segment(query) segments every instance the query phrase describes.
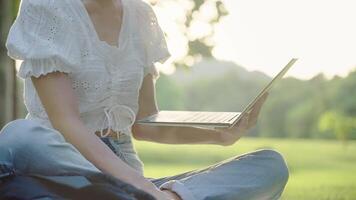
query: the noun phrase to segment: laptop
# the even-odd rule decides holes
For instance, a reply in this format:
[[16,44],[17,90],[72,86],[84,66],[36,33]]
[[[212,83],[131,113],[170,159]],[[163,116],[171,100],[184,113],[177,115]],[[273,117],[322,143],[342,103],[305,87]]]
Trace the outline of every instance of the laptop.
[[232,127],[241,120],[244,115],[250,112],[253,107],[264,94],[270,91],[277,82],[280,81],[287,72],[294,64],[298,59],[294,58],[289,61],[289,62],[272,80],[244,109],[242,112],[217,112],[195,111],[170,111],[166,110],[160,111],[156,114],[138,120],[137,122],[138,124],[158,126],[177,126],[196,127],[213,129],[218,128],[228,128]]

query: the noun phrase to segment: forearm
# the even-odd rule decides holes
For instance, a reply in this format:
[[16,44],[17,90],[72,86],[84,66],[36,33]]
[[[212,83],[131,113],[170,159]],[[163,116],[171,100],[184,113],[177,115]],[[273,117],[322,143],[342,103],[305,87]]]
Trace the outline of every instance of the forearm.
[[135,125],[134,130],[133,128],[135,139],[155,142],[169,144],[222,144],[220,138],[220,132],[216,130],[191,127],[185,127],[163,126],[153,126]]
[[51,73],[47,75],[32,79],[42,103],[46,110],[48,116],[54,128],[58,130],[63,135],[67,142],[71,143],[83,156],[100,170],[132,185],[139,189],[141,189],[157,197],[161,197],[163,194],[150,182],[128,165],[112,152],[110,148],[105,144],[94,134],[90,133],[81,120],[79,116],[79,107],[77,98],[72,88],[70,79],[65,73]]
[[69,118],[67,117],[60,120],[54,120],[61,122],[54,124],[54,128],[60,131],[67,141],[75,146],[82,155],[93,164],[100,170],[104,172],[112,175],[117,178],[132,184],[137,185],[145,178],[125,163],[111,151],[109,147],[102,142],[96,135],[90,134],[86,127],[83,124],[80,119],[74,118]]

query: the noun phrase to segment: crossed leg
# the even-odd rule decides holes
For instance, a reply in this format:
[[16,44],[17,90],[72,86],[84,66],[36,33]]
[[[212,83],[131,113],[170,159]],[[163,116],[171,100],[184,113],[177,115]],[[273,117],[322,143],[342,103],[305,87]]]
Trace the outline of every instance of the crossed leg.
[[[278,152],[271,150],[262,150],[242,155],[219,163],[201,170],[197,170],[169,177],[152,180],[154,184],[162,189],[171,191],[177,194],[182,200],[207,200],[212,199],[217,200],[272,199],[278,199],[283,191],[288,179],[288,170],[283,158]],[[34,121],[21,119],[8,123],[0,132],[0,164],[7,165],[21,172],[53,176],[58,175],[85,175],[85,173],[94,173],[101,172],[96,167],[82,156],[79,151],[66,141],[60,133],[52,129],[45,128]]]
[[53,176],[60,175],[82,175],[86,173],[94,173],[101,172],[92,163],[85,159],[75,147],[66,141],[60,133],[53,129],[49,129],[41,125],[37,122],[33,120],[19,119],[11,122],[4,126],[0,133],[0,164],[8,166],[22,173],[28,173]]
[[167,189],[177,194],[182,200],[208,200],[212,199],[217,200],[251,200],[266,199],[270,200],[278,199],[281,195],[288,180],[289,175],[287,166],[283,158],[278,152],[271,150],[261,150],[248,153],[213,165],[201,170],[197,170],[188,172],[174,176],[151,180],[154,184],[162,189]]

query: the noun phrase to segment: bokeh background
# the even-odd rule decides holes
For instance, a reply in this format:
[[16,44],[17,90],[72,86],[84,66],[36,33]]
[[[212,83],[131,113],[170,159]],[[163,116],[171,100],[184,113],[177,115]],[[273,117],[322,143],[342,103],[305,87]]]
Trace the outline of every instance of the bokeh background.
[[[205,145],[166,145],[135,141],[138,152],[145,164],[146,177],[158,177],[172,175],[189,170],[197,169],[249,151],[264,148],[273,148],[281,152],[287,160],[291,174],[290,179],[282,199],[345,200],[356,200],[356,36],[356,27],[354,23],[356,2],[352,0],[298,0],[270,0],[266,1],[254,0],[152,0],[151,3],[157,15],[158,21],[165,33],[172,57],[163,65],[157,64],[161,74],[156,84],[158,103],[161,110],[241,111],[266,83],[293,57],[298,57],[299,61],[284,80],[272,91],[263,109],[257,126],[235,145],[228,147]],[[22,80],[16,77],[16,69],[20,64],[7,57],[7,51],[4,45],[11,25],[15,19],[20,1],[16,0],[0,0],[0,127],[11,120],[24,117],[26,113],[22,98]]]

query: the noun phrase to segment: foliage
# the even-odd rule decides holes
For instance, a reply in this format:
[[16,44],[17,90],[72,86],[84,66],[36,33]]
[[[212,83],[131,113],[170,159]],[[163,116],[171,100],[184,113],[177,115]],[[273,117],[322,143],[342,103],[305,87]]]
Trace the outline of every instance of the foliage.
[[[340,134],[347,135],[349,139],[356,139],[355,130],[346,127],[355,126],[355,120],[348,120],[349,126],[343,122],[342,128],[345,133],[340,133],[340,128],[331,128],[327,130],[321,129],[319,125],[320,121],[328,111],[332,110],[338,113],[339,121],[345,121],[345,119],[354,119],[356,115],[356,70],[344,78],[336,77],[330,80],[325,79],[323,75],[319,75],[310,80],[305,81],[292,78],[287,78],[281,81],[271,93],[261,113],[258,125],[250,134],[254,135],[270,137],[313,138],[340,138]],[[157,92],[159,95],[159,104],[161,109],[180,109],[214,111],[241,111],[247,104],[270,79],[254,72],[248,72],[236,64],[233,68],[223,69],[228,63],[220,61],[219,62],[213,61],[215,69],[206,63],[201,66],[193,66],[190,73],[185,73],[182,76],[181,70],[170,76],[165,76],[157,81]],[[204,75],[205,71],[213,71],[211,75]],[[170,102],[170,106],[162,102]],[[219,70],[225,70],[225,72],[219,72]]]
[[[193,61],[196,61],[203,57],[207,58],[212,57],[212,50],[214,47],[213,39],[214,33],[214,28],[220,21],[224,16],[228,15],[228,12],[223,1],[221,0],[179,0],[169,0],[172,2],[179,4],[187,4],[191,5],[189,9],[186,10],[185,20],[175,20],[176,24],[182,32],[182,34],[187,40],[187,47],[186,58],[188,57],[193,59]],[[191,31],[196,23],[197,22],[209,25],[211,28],[210,30],[199,36],[195,37],[191,37]],[[213,8],[210,10],[211,16],[207,19],[203,19],[198,15],[204,12],[203,11],[205,6],[209,6]],[[180,67],[188,67],[185,58],[180,60],[175,60],[175,66]],[[157,0],[149,0],[153,4],[160,2]],[[167,33],[168,37],[171,36]]]
[[[326,80],[321,74],[308,81],[304,81],[292,78],[285,79],[273,91],[263,109],[257,127],[249,134],[256,136],[279,137],[308,138],[340,138],[340,133],[336,133],[336,128],[320,129],[319,123],[323,121],[326,112],[330,111],[342,113],[342,118],[356,118],[356,70],[344,78],[336,77],[331,80]],[[162,74],[157,83],[157,97],[160,108],[178,110],[186,109],[193,110],[228,111],[241,111],[246,105],[271,78],[260,73],[248,72],[238,65],[215,60],[212,67],[203,66],[196,74],[190,75],[198,66],[182,69],[188,71],[185,76],[191,77],[191,82],[177,78],[177,73],[171,76],[166,76]],[[188,57],[210,57],[212,45],[208,42],[214,32],[210,32],[199,38],[188,38],[189,30],[196,16],[206,4],[213,4],[215,9],[215,15],[205,22],[213,26],[219,22],[221,18],[227,14],[223,1],[217,0],[204,1],[200,0],[193,0],[193,6],[187,11],[183,31],[189,40],[189,48]],[[4,81],[1,69],[0,72],[0,91],[0,104],[2,100]],[[184,61],[177,61],[176,66],[185,66]],[[347,132],[348,138],[356,139],[355,135]],[[14,11],[15,16],[19,1],[16,0]],[[212,76],[204,76],[205,71],[211,72]],[[0,112],[0,121],[3,116]]]
[[[214,33],[213,30],[210,32],[205,34],[205,36],[198,38],[190,40],[188,44],[189,48],[189,50],[188,55],[196,57],[196,56],[211,57],[212,57],[211,52],[214,46],[205,41],[207,41],[212,37]],[[228,13],[222,1],[218,0],[214,0],[215,8],[217,14],[211,19],[205,22],[211,25],[212,27],[219,22],[222,17],[227,15]],[[191,11],[187,14],[187,19],[185,25],[186,23],[187,30],[191,27],[192,23],[195,19],[194,18],[194,14],[201,11],[201,7],[207,2],[203,0],[194,0],[194,6]],[[188,36],[188,31],[185,32],[186,36]],[[212,2],[211,0],[209,1]]]
[[345,146],[347,141],[352,135],[355,137],[356,131],[356,118],[351,117],[347,117],[344,115],[340,113],[336,112],[325,112],[320,119],[319,123],[319,127],[320,131],[325,132],[331,131],[335,133],[337,138],[343,142]]

